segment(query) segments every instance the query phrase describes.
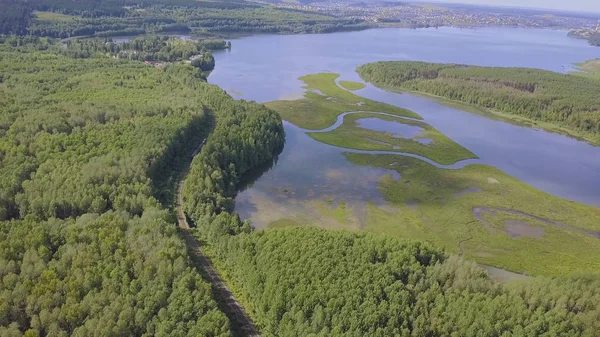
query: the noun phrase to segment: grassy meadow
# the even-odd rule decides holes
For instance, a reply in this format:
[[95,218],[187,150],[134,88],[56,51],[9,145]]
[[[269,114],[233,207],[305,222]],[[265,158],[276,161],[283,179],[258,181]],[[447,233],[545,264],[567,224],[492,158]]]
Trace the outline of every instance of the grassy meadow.
[[[410,153],[424,156],[441,164],[452,164],[463,159],[478,158],[472,152],[459,145],[437,130],[426,123],[422,122],[385,115],[380,115],[366,112],[344,115],[344,122],[337,129],[324,133],[307,133],[314,139],[323,143],[343,147],[364,150],[383,150]],[[421,128],[421,132],[413,138],[401,138],[387,132],[383,132],[362,128],[357,125],[358,120],[373,117],[382,120],[400,123]],[[431,143],[425,144],[418,141],[420,139],[429,139]]]
[[62,14],[61,13],[42,11],[36,11],[33,13],[37,19],[41,21],[58,22],[62,22],[71,21],[75,19],[76,17],[74,16]]
[[354,94],[338,86],[335,81],[339,76],[339,74],[329,73],[320,73],[303,76],[298,78],[304,82],[306,91],[303,99],[297,100],[283,100],[267,103],[266,106],[275,110],[280,114],[282,118],[300,127],[310,129],[323,129],[335,123],[337,116],[344,112],[353,111],[366,111],[383,112],[400,116],[421,119],[421,117],[414,112],[391,105],[367,99]]
[[591,59],[593,60],[588,60],[582,63],[578,63],[574,66],[580,71],[575,72],[571,72],[570,74],[598,79],[600,79],[600,59]]
[[340,80],[339,82],[340,86],[347,90],[355,91],[358,90],[365,88],[367,86],[363,83],[351,81]]

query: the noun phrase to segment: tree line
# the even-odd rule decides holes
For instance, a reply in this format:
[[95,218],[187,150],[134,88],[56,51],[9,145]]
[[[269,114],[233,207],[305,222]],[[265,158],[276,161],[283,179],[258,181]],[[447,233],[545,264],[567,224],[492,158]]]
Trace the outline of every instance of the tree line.
[[366,80],[378,85],[422,92],[455,100],[484,108],[511,114],[521,115],[528,118],[552,123],[576,131],[581,131],[596,138],[600,132],[600,98],[597,94],[600,90],[600,82],[590,78],[535,69],[482,67],[451,64],[438,64],[419,62],[377,62],[364,65],[358,68],[359,74]]
[[89,58],[99,53],[100,54],[116,58],[125,58],[140,61],[153,61],[168,62],[186,60],[190,60],[192,65],[201,69],[204,71],[213,70],[215,66],[215,60],[210,50],[226,49],[231,47],[231,43],[221,39],[219,40],[212,39],[195,41],[165,36],[147,36],[117,43],[110,38],[100,39],[73,39],[65,42],[66,47],[60,50],[61,53],[75,58]]
[[239,104],[219,107],[221,113],[217,119],[216,127],[208,139],[201,152],[192,162],[183,193],[186,212],[198,227],[207,232],[214,233],[215,238],[223,234],[232,234],[251,231],[248,222],[242,222],[237,215],[229,215],[233,210],[235,196],[242,177],[245,173],[272,161],[282,151],[285,140],[285,136],[281,118],[276,112],[255,103],[245,102]]
[[[239,2],[214,2],[183,0],[117,1],[107,1],[86,0],[74,4],[70,1],[44,1],[28,2],[20,0],[0,0],[6,10],[0,14],[0,34],[26,34],[44,37],[67,38],[77,36],[101,36],[99,37],[150,34],[165,32],[188,32],[192,30],[219,33],[243,32],[282,33],[319,33],[349,30],[365,29],[370,27],[364,20],[339,18],[311,12]],[[52,18],[38,17],[38,11],[69,15],[63,18]]]
[[592,45],[596,46],[600,46],[600,33],[594,33],[596,34],[592,34],[588,40],[588,42]]

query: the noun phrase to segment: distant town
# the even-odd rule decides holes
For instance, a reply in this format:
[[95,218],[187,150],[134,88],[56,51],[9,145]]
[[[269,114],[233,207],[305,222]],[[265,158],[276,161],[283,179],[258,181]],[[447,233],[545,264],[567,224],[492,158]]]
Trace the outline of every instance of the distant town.
[[569,32],[569,36],[575,37],[578,38],[589,39],[596,35],[600,34],[600,22],[599,20],[595,28],[589,29],[591,28],[580,28],[572,30]]
[[594,31],[599,18],[585,14],[564,13],[551,11],[459,5],[389,2],[346,2],[331,1],[306,4],[296,3],[284,3],[276,4],[277,7],[324,13],[340,17],[364,20],[382,26],[394,26],[415,28],[448,26],[461,27],[504,26],[542,28],[552,28],[570,30],[579,30]]

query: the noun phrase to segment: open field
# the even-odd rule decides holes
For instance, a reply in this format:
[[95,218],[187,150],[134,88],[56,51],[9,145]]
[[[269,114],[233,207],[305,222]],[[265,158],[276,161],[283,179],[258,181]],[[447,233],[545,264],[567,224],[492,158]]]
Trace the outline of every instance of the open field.
[[420,116],[411,111],[387,104],[363,98],[339,87],[335,82],[340,74],[328,73],[321,73],[299,77],[305,84],[306,91],[303,99],[290,101],[276,101],[265,104],[266,106],[275,110],[280,114],[282,118],[300,127],[310,129],[322,129],[329,126],[335,122],[338,115],[344,112],[361,110],[366,111],[383,112],[395,115],[413,118],[420,119]]
[[600,59],[591,59],[593,60],[588,60],[582,63],[578,63],[574,65],[581,71],[577,72],[571,72],[570,74],[598,79],[600,79]]
[[365,88],[366,85],[364,83],[349,81],[340,80],[339,83],[342,88],[353,91],[358,90]]
[[59,13],[42,11],[35,11],[34,14],[38,20],[43,21],[47,21],[62,22],[74,20],[77,17]]
[[[314,139],[321,142],[337,146],[363,150],[385,150],[412,153],[424,156],[441,164],[451,164],[464,159],[477,158],[472,152],[459,145],[437,130],[426,123],[402,118],[364,112],[344,116],[344,122],[337,128],[329,132],[317,133],[307,133]],[[358,122],[366,118],[375,118],[379,120],[411,126],[421,130],[413,138],[388,132],[377,131],[358,126]]]

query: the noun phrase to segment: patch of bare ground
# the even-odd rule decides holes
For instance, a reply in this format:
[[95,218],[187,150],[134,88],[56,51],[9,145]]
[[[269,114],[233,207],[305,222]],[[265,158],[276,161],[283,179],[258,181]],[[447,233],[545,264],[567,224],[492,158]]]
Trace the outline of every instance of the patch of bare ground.
[[527,237],[539,239],[543,237],[544,233],[544,229],[540,227],[536,227],[532,226],[525,222],[516,220],[506,220],[505,223],[504,232],[512,238]]

